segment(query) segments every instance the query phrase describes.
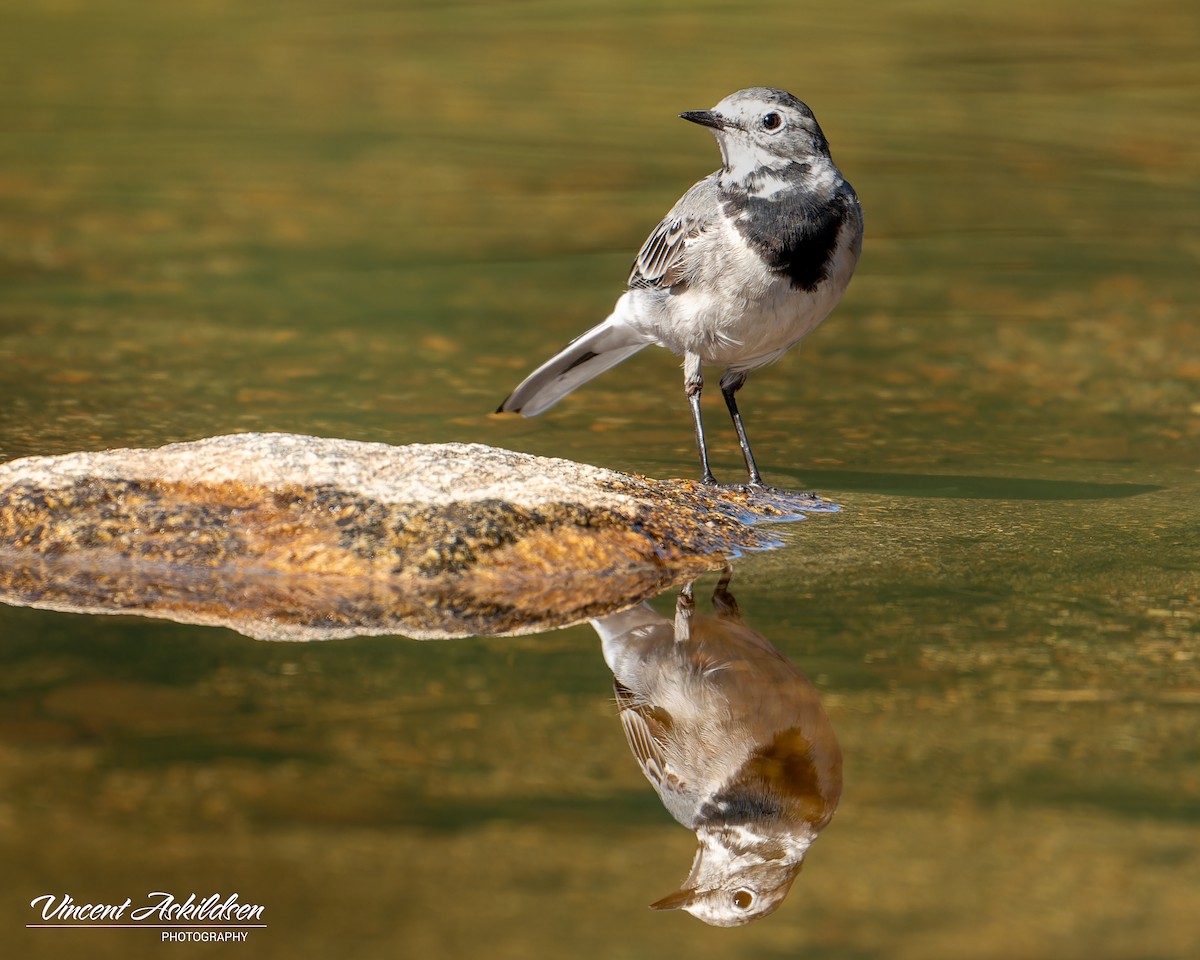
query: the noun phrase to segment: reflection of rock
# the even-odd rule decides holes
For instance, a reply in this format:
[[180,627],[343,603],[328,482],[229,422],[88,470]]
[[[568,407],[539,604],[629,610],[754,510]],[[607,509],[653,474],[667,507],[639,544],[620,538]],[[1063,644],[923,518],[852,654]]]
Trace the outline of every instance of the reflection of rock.
[[712,925],[738,926],[775,911],[790,889],[809,847],[834,815],[842,789],[842,759],[837,740],[814,687],[794,664],[743,622],[727,588],[728,572],[712,596],[717,617],[694,616],[690,588],[681,591],[674,622],[644,604],[594,621],[614,682],[622,723],[632,752],[671,815],[698,834],[699,847],[690,874],[679,891],[653,904],[656,909],[682,908]]
[[[399,633],[421,638],[533,632],[588,619],[629,605],[720,564],[730,554],[771,545],[749,522],[787,518],[776,504],[687,482],[650,480],[560,460],[465,444],[394,446],[281,434],[244,434],[144,450],[122,450],[25,459],[0,466],[0,601],[82,612],[132,613],[227,626],[257,638],[320,639],[346,635]],[[786,503],[787,510],[828,509],[831,505],[813,499]]]

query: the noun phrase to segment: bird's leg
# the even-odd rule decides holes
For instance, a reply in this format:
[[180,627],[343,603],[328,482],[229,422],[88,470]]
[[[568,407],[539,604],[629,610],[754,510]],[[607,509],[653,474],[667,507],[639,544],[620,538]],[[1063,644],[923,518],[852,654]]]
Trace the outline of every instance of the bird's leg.
[[751,451],[741,416],[736,403],[735,394],[745,384],[746,374],[726,371],[720,382],[722,392],[736,431],[749,476],[749,487],[762,487],[763,483]]
[[703,385],[702,362],[698,355],[689,353],[684,358],[685,393],[691,408],[702,474],[701,483],[716,485],[716,480],[711,471],[709,463],[700,407],[700,401]]
[[677,598],[675,621],[675,642],[684,643],[690,641],[691,631],[691,622],[695,607],[695,603],[693,591],[693,584],[689,582],[681,588]]
[[722,619],[740,623],[742,620],[737,602],[728,589],[733,573],[733,566],[727,563],[713,593],[712,600],[715,614]]

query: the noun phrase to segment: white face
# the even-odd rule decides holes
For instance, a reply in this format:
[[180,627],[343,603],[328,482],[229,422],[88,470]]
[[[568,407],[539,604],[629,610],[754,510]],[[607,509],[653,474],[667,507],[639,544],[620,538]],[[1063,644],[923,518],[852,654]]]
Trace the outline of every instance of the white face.
[[709,925],[726,927],[743,925],[773,912],[782,900],[786,890],[781,894],[779,890],[763,891],[750,884],[731,889],[724,889],[705,892],[684,908],[689,913]]
[[[739,926],[761,918],[775,911],[785,898],[800,868],[804,854],[811,842],[812,837],[765,837],[737,825],[710,834],[702,828],[697,834],[700,844],[688,884],[695,893],[683,907],[686,912],[708,924],[716,926]],[[772,846],[782,844],[789,849],[784,859],[766,859],[760,850],[764,842]]]
[[752,173],[783,169],[792,163],[828,159],[828,146],[813,115],[803,103],[781,92],[766,91],[766,95],[759,95],[757,91],[740,91],[721,101],[711,112],[721,123],[714,131],[722,152],[725,167],[734,179],[744,179]]

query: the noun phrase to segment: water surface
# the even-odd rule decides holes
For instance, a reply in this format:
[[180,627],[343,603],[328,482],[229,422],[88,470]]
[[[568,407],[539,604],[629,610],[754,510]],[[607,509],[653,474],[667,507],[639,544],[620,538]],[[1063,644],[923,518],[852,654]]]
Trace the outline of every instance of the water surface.
[[[155,889],[235,892],[268,908],[255,956],[551,956],[1112,957],[1190,957],[1200,931],[1200,606],[1200,334],[1197,329],[1197,11],[1192,3],[892,4],[536,3],[83,3],[4,4],[0,58],[0,458],[161,443],[246,430],[280,430],[382,442],[477,441],[663,477],[695,475],[679,366],[665,351],[645,351],[533,421],[488,415],[531,366],[608,312],[639,244],[679,193],[718,162],[710,137],[674,117],[753,83],[785,86],[812,105],[867,213],[863,262],[842,306],[798,351],[752,377],[739,399],[768,481],[818,490],[845,508],[788,529],[785,549],[743,559],[734,580],[746,619],[799,664],[819,688],[845,755],[844,798],[781,911],[750,929],[726,932],[644,908],[684,874],[695,840],[666,816],[626,751],[594,632],[585,626],[526,638],[421,643],[388,637],[280,646],[200,627],[0,608],[0,942],[15,956],[143,956],[165,949],[150,932],[25,932],[32,897],[65,890],[81,901],[135,898]],[[717,397],[706,398],[715,471],[736,480],[741,461]]]

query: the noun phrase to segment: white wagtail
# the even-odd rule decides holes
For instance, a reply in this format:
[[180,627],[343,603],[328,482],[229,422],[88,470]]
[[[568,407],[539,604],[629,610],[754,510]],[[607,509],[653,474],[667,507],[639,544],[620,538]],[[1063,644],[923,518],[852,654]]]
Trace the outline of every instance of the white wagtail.
[[772,913],[787,895],[813,842],[833,817],[842,792],[842,758],[836,736],[812,683],[766,639],[743,622],[728,587],[728,569],[713,594],[715,617],[695,616],[691,587],[680,592],[674,623],[644,604],[591,622],[601,637],[603,654],[613,672],[618,708],[629,747],[670,814],[697,834],[698,846],[690,874],[678,891],[652,904],[655,909],[683,909],[707,923],[720,926],[739,926]]
[[711,110],[684,112],[681,118],[711,128],[720,146],[724,165],[687,191],[650,235],[636,257],[627,287],[609,317],[531,373],[501,405],[498,412],[540,413],[579,386],[652,343],[682,355],[686,391],[692,412],[704,483],[716,483],[710,468],[700,410],[704,363],[724,366],[720,385],[738,437],[752,487],[762,485],[734,396],[751,371],[774,361],[814,329],[838,303],[860,258],[863,215],[855,192],[832,161],[827,140],[808,106],[784,90],[752,87],[726,97]]

